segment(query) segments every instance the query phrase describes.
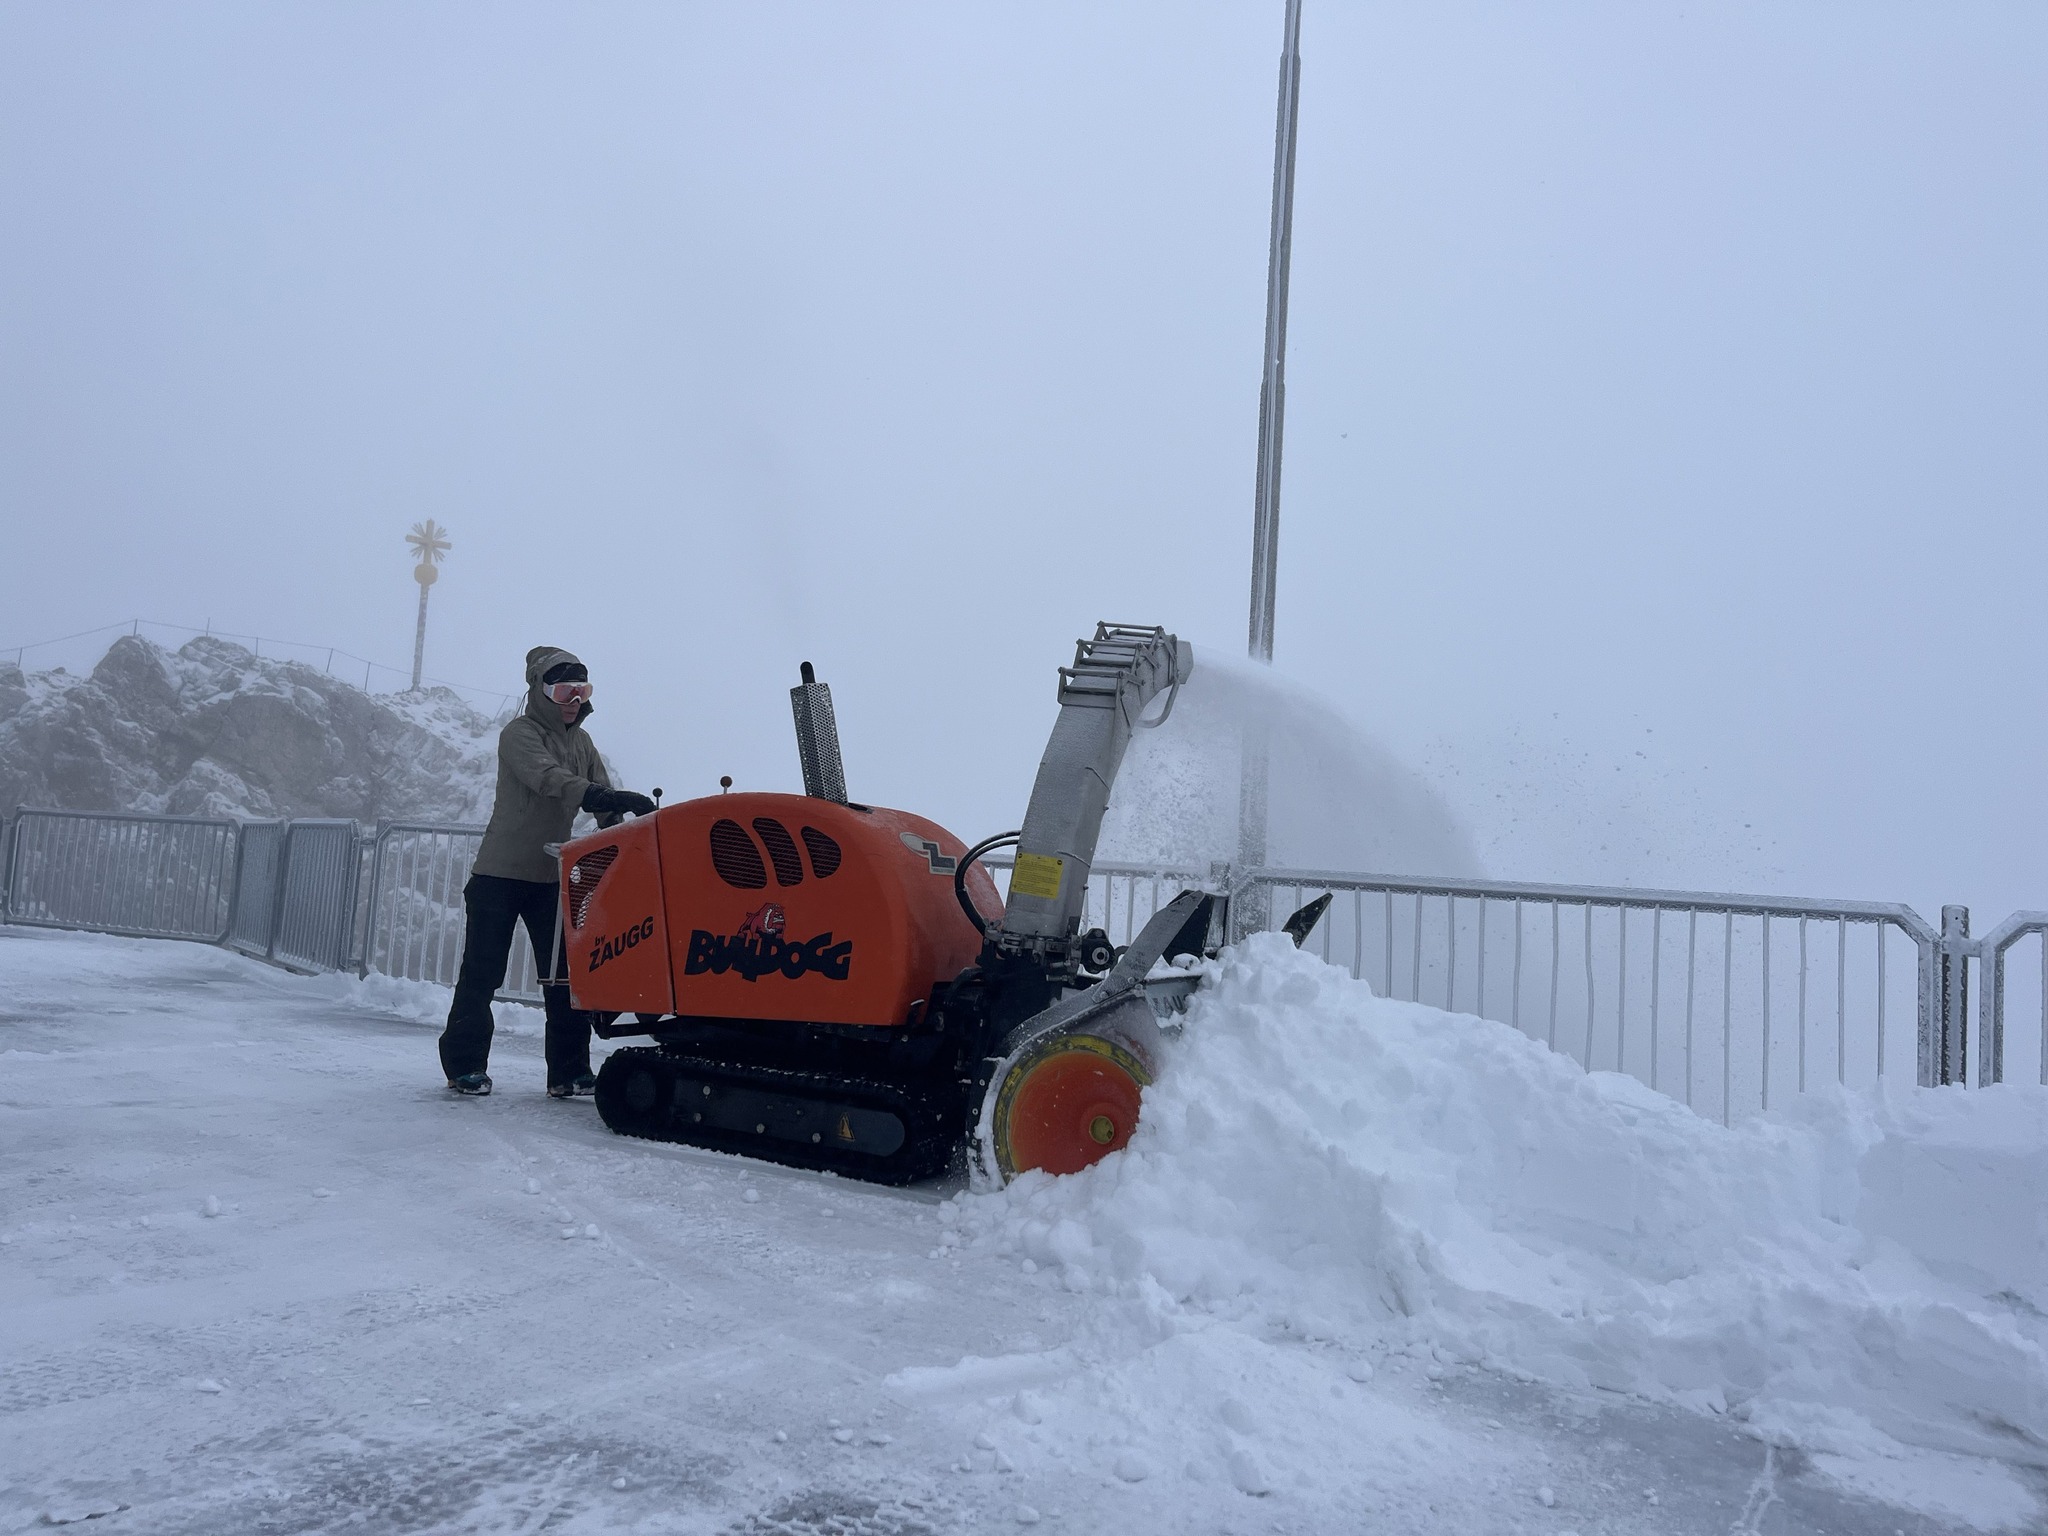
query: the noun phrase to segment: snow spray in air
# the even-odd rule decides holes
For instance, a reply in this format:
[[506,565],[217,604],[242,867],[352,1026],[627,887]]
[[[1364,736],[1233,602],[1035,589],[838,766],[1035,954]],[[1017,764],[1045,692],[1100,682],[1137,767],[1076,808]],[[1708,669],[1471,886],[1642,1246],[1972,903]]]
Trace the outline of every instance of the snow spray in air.
[[1433,876],[1476,876],[1481,872],[1472,837],[1432,788],[1310,690],[1271,671],[1205,647],[1197,650],[1197,666],[1162,727],[1136,734],[1112,795],[1098,852],[1102,859],[1196,867],[1236,858],[1242,743],[1248,731],[1263,727],[1270,746],[1268,863],[1278,866]]

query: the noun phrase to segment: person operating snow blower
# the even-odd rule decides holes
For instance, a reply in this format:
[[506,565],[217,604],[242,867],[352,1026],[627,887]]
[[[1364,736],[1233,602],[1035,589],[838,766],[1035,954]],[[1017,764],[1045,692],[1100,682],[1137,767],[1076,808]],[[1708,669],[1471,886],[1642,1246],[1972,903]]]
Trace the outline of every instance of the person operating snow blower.
[[[493,1032],[492,1000],[506,975],[515,921],[525,924],[540,977],[567,977],[566,950],[560,936],[558,873],[547,845],[567,841],[578,810],[591,812],[604,828],[617,824],[625,814],[647,815],[657,808],[652,798],[611,786],[598,750],[582,726],[592,710],[589,674],[577,656],[561,648],[542,646],[529,651],[526,659],[527,703],[500,735],[494,806],[464,893],[466,931],[459,975],[439,1051],[450,1090],[466,1095],[488,1095],[493,1085],[486,1069]],[[548,1094],[557,1098],[589,1095],[596,1089],[590,1063],[590,1017],[574,1008],[565,982],[543,986]]]

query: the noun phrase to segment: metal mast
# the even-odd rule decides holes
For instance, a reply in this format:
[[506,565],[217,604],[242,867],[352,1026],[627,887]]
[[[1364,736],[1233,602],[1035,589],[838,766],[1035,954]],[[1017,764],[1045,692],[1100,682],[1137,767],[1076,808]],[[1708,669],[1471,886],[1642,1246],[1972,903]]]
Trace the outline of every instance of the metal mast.
[[413,691],[418,691],[421,683],[429,590],[438,577],[437,564],[452,546],[445,537],[447,531],[430,519],[415,525],[405,539],[414,549],[418,559],[414,574],[420,590],[411,686]]
[[[1284,376],[1300,70],[1300,0],[1287,0],[1283,49],[1279,74],[1275,161],[1269,245],[1268,289],[1261,390],[1252,557],[1248,655],[1256,662],[1270,664],[1273,655],[1279,509],[1285,393]],[[1263,866],[1267,853],[1269,755],[1265,720],[1248,718],[1243,742],[1238,866],[1245,872]],[[1265,925],[1263,905],[1254,893],[1241,907],[1236,925],[1240,933]]]
[[1284,379],[1300,68],[1299,44],[1300,0],[1287,0],[1284,49],[1280,65],[1266,319],[1260,406],[1248,654],[1255,660],[1270,663],[1273,653],[1277,550],[1285,392]]

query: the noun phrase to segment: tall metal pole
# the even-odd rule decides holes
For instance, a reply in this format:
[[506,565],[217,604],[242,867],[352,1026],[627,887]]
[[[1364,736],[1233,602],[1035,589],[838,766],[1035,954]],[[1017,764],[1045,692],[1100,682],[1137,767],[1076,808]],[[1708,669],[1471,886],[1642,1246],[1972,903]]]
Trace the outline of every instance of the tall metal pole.
[[[1252,557],[1248,655],[1256,662],[1270,664],[1273,655],[1278,531],[1285,394],[1284,377],[1300,71],[1300,0],[1287,0],[1283,49],[1279,74],[1275,161],[1269,245],[1268,291],[1261,388]],[[1266,864],[1268,833],[1269,748],[1267,726],[1255,700],[1242,743],[1238,868],[1246,873]],[[1265,893],[1252,891],[1240,898],[1235,925],[1240,934],[1267,926]]]
[[1273,656],[1277,550],[1285,395],[1284,381],[1300,70],[1299,44],[1300,0],[1287,0],[1284,45],[1279,78],[1275,163],[1269,244],[1269,270],[1260,407],[1248,651],[1253,660],[1270,662]]
[[452,546],[445,537],[447,531],[430,519],[415,525],[405,541],[414,548],[418,560],[414,574],[420,590],[411,686],[414,693],[419,690],[422,678],[424,646],[429,590],[438,578],[437,564]]
[[435,568],[428,563],[416,567],[416,578],[419,583],[419,598],[411,686],[412,692],[420,689],[423,666],[424,642],[430,586],[437,576]]

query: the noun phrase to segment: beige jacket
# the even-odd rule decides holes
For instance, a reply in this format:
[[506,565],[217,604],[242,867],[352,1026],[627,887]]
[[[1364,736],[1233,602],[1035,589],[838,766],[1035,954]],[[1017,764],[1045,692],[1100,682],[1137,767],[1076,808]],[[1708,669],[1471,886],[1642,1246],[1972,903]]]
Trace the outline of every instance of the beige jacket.
[[[526,671],[528,694],[525,710],[504,727],[499,741],[497,782],[493,809],[473,867],[473,873],[552,884],[559,879],[557,864],[544,850],[544,845],[566,841],[583,796],[591,784],[610,785],[599,751],[581,725],[592,709],[587,700],[575,726],[564,725],[559,709],[546,695],[540,680],[544,673],[559,664],[579,661],[571,652],[553,647],[538,647],[528,653]],[[598,817],[601,826],[614,825],[618,817]]]

